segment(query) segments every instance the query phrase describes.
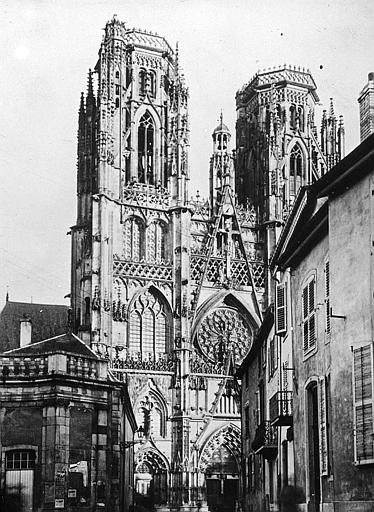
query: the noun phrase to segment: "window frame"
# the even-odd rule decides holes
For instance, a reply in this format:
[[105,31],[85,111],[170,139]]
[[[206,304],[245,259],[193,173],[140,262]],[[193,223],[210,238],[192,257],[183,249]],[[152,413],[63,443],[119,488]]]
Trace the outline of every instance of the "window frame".
[[331,289],[330,268],[330,264],[329,259],[326,259],[324,267],[324,290],[325,298],[324,296],[325,312],[325,336],[326,334],[325,340],[327,344],[331,340],[331,316],[330,295]]
[[[318,336],[317,329],[317,302],[316,298],[317,292],[317,282],[316,275],[314,272],[304,283],[302,287],[301,300],[301,326],[302,348],[304,356],[305,358],[312,354],[317,350],[317,340]],[[313,307],[311,307],[311,290],[313,290]],[[313,332],[313,342],[311,342],[310,337],[311,332]],[[305,297],[307,297],[307,305],[305,308]],[[307,332],[307,342],[306,339],[306,330]],[[313,328],[310,327],[314,324]]]
[[281,336],[285,336],[287,332],[287,296],[287,283],[276,284],[275,303],[275,331],[276,335]]
[[[358,466],[374,463],[374,441],[373,437],[374,421],[374,405],[373,401],[374,395],[374,363],[373,344],[370,340],[369,342],[357,344],[352,349],[352,376],[353,410],[353,418],[354,460],[354,464]],[[365,414],[364,409],[365,406],[371,406],[371,432],[367,435],[371,437],[372,449],[372,456],[364,459],[358,456],[358,445],[357,441],[358,435],[358,427],[357,410],[362,407],[363,411],[363,423]],[[355,357],[358,352],[361,359],[361,363],[364,361],[363,356],[363,352],[366,348],[369,352],[370,358],[369,366],[370,374],[370,383],[368,387],[370,394],[368,397],[364,397],[364,382],[361,386],[361,397],[357,398],[357,388],[356,384],[359,382],[356,369],[356,359]],[[364,368],[360,365],[360,375],[362,382],[364,375]],[[366,444],[364,440],[362,444]]]

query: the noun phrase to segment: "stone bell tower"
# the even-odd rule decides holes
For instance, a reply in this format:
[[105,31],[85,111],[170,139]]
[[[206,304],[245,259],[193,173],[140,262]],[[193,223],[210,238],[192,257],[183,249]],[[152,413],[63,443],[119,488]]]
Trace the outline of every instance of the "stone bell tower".
[[[112,333],[113,327],[112,303],[118,298],[113,295],[113,277],[118,267],[116,261],[122,258],[139,261],[148,257],[165,256],[170,247],[161,235],[165,227],[162,218],[146,241],[141,232],[149,220],[144,210],[123,205],[130,199],[139,207],[167,200],[159,199],[170,191],[176,204],[184,201],[187,193],[187,136],[188,132],[187,95],[182,76],[177,78],[178,70],[177,55],[163,38],[155,34],[127,27],[115,18],[106,25],[97,63],[93,72],[89,72],[88,90],[85,99],[82,93],[79,115],[78,142],[78,172],[77,176],[78,204],[77,224],[72,228],[72,282],[71,299],[75,329],[83,339],[108,356],[114,345]],[[130,215],[139,212],[139,217]]]
[[257,212],[251,204],[238,204],[235,192],[234,162],[230,149],[230,132],[221,119],[213,134],[213,152],[209,169],[210,197],[208,201],[190,199],[188,193],[189,176],[188,157],[189,134],[188,117],[188,91],[180,68],[178,50],[173,50],[162,36],[130,27],[114,18],[106,26],[97,64],[89,74],[87,94],[81,98],[78,129],[77,222],[72,228],[72,278],[71,299],[75,332],[99,355],[109,360],[112,372],[127,383],[138,425],[144,428],[144,440],[135,449],[135,491],[138,504],[162,507],[167,510],[200,510],[203,503],[234,506],[239,497],[240,449],[240,419],[234,380],[235,369],[248,353],[261,320],[265,278],[263,243],[257,228]]
[[239,204],[252,203],[258,212],[258,219],[261,235],[266,244],[267,259],[269,260],[280,233],[281,228],[291,209],[301,186],[309,185],[331,169],[344,155],[344,129],[343,118],[335,116],[332,100],[329,111],[323,111],[320,135],[315,122],[315,112],[319,99],[315,82],[309,70],[285,65],[278,68],[260,71],[237,92],[236,99],[237,114],[236,135],[236,187]]

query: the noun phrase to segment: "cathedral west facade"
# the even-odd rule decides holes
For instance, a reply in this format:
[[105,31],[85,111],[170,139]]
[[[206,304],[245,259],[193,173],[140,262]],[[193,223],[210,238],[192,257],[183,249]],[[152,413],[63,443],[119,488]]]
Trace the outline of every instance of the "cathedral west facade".
[[239,398],[234,378],[235,370],[250,351],[264,312],[273,298],[267,266],[281,228],[300,187],[317,179],[341,158],[344,151],[344,126],[335,116],[332,106],[323,116],[320,138],[313,118],[318,98],[311,72],[288,67],[259,73],[237,93],[236,153],[231,151],[231,135],[222,118],[213,133],[213,148],[209,171],[209,200],[190,199],[188,152],[189,145],[188,90],[181,72],[178,55],[160,35],[129,28],[115,18],[107,23],[95,70],[89,73],[87,96],[81,98],[78,135],[77,222],[72,228],[72,319],[77,335],[100,356],[109,360],[114,375],[127,383],[137,421],[145,437],[136,447],[134,492],[137,502],[177,510],[209,506],[211,511],[232,511],[240,499],[241,450]]

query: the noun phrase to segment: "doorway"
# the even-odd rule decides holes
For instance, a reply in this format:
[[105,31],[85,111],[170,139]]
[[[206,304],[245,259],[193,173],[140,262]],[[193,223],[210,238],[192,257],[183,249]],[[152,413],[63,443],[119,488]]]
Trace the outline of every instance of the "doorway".
[[14,450],[6,453],[5,478],[5,509],[10,511],[19,512],[33,512],[33,493],[34,479],[35,457],[35,452],[31,450]]
[[307,389],[307,404],[308,420],[307,431],[308,453],[308,465],[309,487],[309,493],[311,508],[312,512],[319,512],[320,508],[321,495],[320,472],[319,438],[318,396],[318,390],[317,383],[313,382]]
[[238,496],[239,489],[238,468],[236,460],[232,453],[224,446],[221,446],[213,452],[209,463],[206,470],[206,483],[207,503],[211,512],[235,512]]

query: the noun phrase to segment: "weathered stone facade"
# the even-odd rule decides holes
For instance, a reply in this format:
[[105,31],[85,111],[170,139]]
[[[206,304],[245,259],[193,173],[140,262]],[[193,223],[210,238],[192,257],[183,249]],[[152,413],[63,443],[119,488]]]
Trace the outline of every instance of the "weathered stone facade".
[[310,73],[285,68],[276,73],[261,73],[238,95],[237,158],[235,163],[230,148],[230,133],[222,119],[213,133],[213,154],[210,166],[210,198],[192,200],[189,194],[188,137],[188,92],[180,67],[178,55],[158,34],[128,28],[114,18],[106,26],[95,73],[90,72],[87,96],[81,98],[78,138],[78,222],[72,229],[72,313],[76,331],[95,351],[108,359],[116,375],[127,380],[138,423],[144,427],[145,440],[135,455],[135,477],[139,500],[177,509],[188,507],[196,508],[206,501],[212,510],[234,510],[239,498],[240,452],[240,418],[233,374],[250,349],[271,294],[266,266],[285,215],[300,186],[317,178],[338,160],[343,148],[344,131],[332,112],[324,118],[323,147],[317,142],[312,111],[317,100],[314,83]]
[[[251,348],[236,375],[241,379],[242,435],[242,504],[245,511],[257,511],[278,510],[281,502],[295,480],[292,405],[292,396],[294,379],[292,346],[293,332],[284,327],[290,325],[291,310],[284,307],[291,302],[289,281],[290,274],[285,272],[279,277],[271,266],[272,258],[284,226],[292,222],[290,215],[295,204],[301,201],[301,190],[326,175],[344,155],[344,127],[342,117],[336,118],[331,100],[329,112],[323,111],[320,138],[314,121],[316,105],[319,101],[314,81],[309,71],[293,67],[285,66],[277,69],[260,72],[237,93],[238,120],[237,124],[236,177],[237,189],[241,192],[238,200],[252,202],[258,212],[258,228],[265,247],[265,259],[268,270],[266,276],[266,295],[263,301],[262,323]],[[279,314],[274,321],[274,306],[283,312],[282,325],[279,321]],[[293,501],[300,498],[294,496]]]
[[[374,136],[371,136],[323,177],[311,186],[302,189],[280,238],[271,262],[271,267],[277,282],[277,295],[282,292],[284,300],[276,302],[275,331],[280,336],[279,345],[281,406],[276,416],[272,414],[272,394],[269,393],[269,422],[280,427],[278,475],[281,485],[278,489],[278,503],[286,503],[288,494],[302,511],[370,511],[374,507],[373,436],[373,334],[372,330],[373,292],[372,272]],[[285,478],[284,456],[285,440],[292,443],[294,471]],[[286,393],[290,395],[292,406],[288,408]],[[288,373],[288,385],[284,384]]]
[[82,342],[71,333],[3,353],[0,358],[1,377],[0,442],[1,470],[0,474],[1,510],[7,511],[38,512],[59,509],[70,511],[92,511],[96,510],[127,511],[133,502],[133,440],[136,424],[125,384],[113,378],[108,369],[108,362],[100,358]]

